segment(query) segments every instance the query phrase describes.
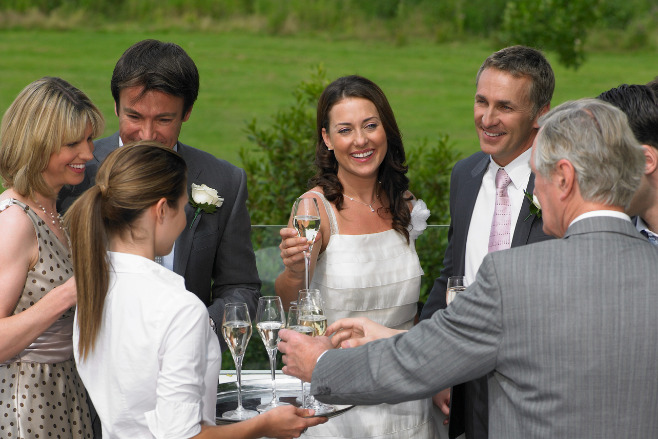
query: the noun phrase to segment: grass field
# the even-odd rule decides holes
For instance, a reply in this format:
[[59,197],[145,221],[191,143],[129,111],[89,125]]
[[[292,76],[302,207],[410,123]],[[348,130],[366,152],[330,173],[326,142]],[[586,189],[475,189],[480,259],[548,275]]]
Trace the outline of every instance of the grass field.
[[[109,87],[113,66],[123,51],[133,43],[145,37],[177,42],[191,55],[200,70],[201,90],[191,118],[183,127],[181,140],[239,164],[238,150],[249,143],[244,132],[245,122],[254,118],[266,124],[277,110],[292,103],[291,92],[300,81],[309,78],[314,66],[323,63],[330,80],[346,74],[361,74],[377,82],[388,95],[409,149],[422,138],[434,139],[439,133],[448,134],[459,151],[465,154],[478,150],[471,117],[475,74],[482,61],[496,48],[484,41],[467,43],[435,44],[426,41],[414,42],[398,47],[388,42],[333,41],[317,38],[259,36],[251,34],[219,34],[178,32],[164,33],[67,31],[0,31],[0,107],[3,112],[22,88],[31,81],[45,75],[61,76],[87,93],[107,118],[107,135],[118,128]],[[655,51],[630,53],[592,53],[579,71],[563,69],[551,53],[547,54],[555,68],[557,85],[553,105],[578,97],[592,96],[622,83],[645,83],[658,75]]]

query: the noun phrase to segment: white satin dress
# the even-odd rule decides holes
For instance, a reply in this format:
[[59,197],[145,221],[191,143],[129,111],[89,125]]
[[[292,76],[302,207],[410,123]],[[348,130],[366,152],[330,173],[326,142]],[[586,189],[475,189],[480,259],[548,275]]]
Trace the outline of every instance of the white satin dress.
[[[412,219],[409,245],[403,236],[393,230],[363,235],[340,235],[333,207],[319,192],[312,192],[322,199],[330,222],[331,236],[325,251],[319,255],[310,288],[317,288],[322,292],[325,313],[330,323],[344,317],[365,317],[391,328],[408,329],[413,326],[417,310],[421,277],[423,273],[415,248],[415,240],[426,227],[429,211],[422,200],[413,202]],[[440,425],[438,410],[433,406],[431,398],[392,405],[358,406],[324,424],[311,428],[301,437],[392,439],[425,439],[438,438]]]

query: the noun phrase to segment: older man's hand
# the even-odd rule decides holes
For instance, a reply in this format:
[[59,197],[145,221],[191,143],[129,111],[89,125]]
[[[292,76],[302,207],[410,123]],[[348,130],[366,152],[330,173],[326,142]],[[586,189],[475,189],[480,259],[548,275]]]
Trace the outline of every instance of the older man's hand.
[[294,376],[306,382],[311,382],[312,374],[318,358],[324,352],[333,347],[328,338],[323,336],[319,337],[312,337],[298,333],[294,331],[286,329],[282,329],[279,333],[280,342],[278,344],[278,350],[283,354],[282,360],[285,365],[282,370],[285,374]]

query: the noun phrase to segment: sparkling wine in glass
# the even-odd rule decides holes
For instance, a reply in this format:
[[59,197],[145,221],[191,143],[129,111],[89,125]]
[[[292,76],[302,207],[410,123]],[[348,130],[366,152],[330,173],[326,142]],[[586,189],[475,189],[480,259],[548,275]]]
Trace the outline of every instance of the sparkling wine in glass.
[[[313,328],[306,326],[301,324],[299,320],[299,307],[296,305],[291,305],[288,311],[287,328],[296,332],[306,335],[313,336],[314,332]],[[299,402],[303,408],[306,408],[306,399],[304,382],[300,380],[301,382],[301,395],[299,399]]]
[[452,276],[448,278],[446,296],[446,303],[449,305],[454,299],[456,295],[466,289],[465,283],[464,276]]
[[259,298],[256,321],[256,326],[267,351],[270,361],[272,392],[272,400],[266,404],[262,404],[257,407],[258,411],[263,412],[279,406],[288,404],[279,401],[276,394],[275,376],[276,368],[276,360],[278,337],[279,330],[285,327],[285,315],[280,297],[276,296],[264,296]]
[[300,309],[299,323],[305,326],[312,328],[314,336],[323,336],[326,332],[327,326],[327,318],[320,307],[316,306],[315,302],[307,298],[299,300],[298,306]]
[[318,205],[315,198],[307,197],[300,197],[295,202],[293,208],[293,226],[297,231],[299,236],[307,239],[310,248],[304,252],[305,262],[305,288],[309,288],[310,278],[310,261],[312,249],[315,239],[320,228],[320,215]]
[[[321,295],[319,290],[300,290],[298,297],[298,323],[313,330],[313,336],[321,336],[326,333],[327,325],[327,319],[323,311],[323,304]],[[306,401],[309,408],[312,408],[317,414],[335,412],[335,407],[331,405],[322,403],[316,400],[313,396],[309,394]]]
[[221,417],[234,420],[245,420],[257,415],[258,411],[244,409],[242,405],[241,384],[241,372],[243,356],[252,333],[251,321],[246,303],[227,303],[225,307],[222,325],[222,334],[231,352],[236,367],[238,398],[238,405],[236,409],[223,413]]

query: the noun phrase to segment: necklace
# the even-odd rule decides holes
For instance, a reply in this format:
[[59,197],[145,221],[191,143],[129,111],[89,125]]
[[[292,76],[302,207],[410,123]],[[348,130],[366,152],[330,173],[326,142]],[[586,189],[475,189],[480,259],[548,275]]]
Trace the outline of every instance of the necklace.
[[373,204],[379,199],[379,195],[377,194],[374,201],[373,201],[369,204],[360,200],[349,196],[350,195],[344,194],[347,198],[354,202],[357,202],[366,206],[370,208],[371,212],[375,213],[375,209],[373,208]]
[[65,231],[64,230],[61,224],[62,224],[62,216],[58,213],[56,216],[53,212],[49,212],[35,199],[37,198],[33,198],[33,200],[44,213],[46,216],[50,216],[53,225],[55,225],[63,232]]
[[58,212],[56,216],[53,212],[48,212],[34,197],[33,200],[44,213],[46,216],[50,216],[51,220],[52,220],[52,224],[57,226],[66,239],[66,244],[68,244],[69,253],[68,258],[72,257],[71,256],[70,251],[71,247],[71,243],[69,235],[66,229],[62,225],[62,216]]

